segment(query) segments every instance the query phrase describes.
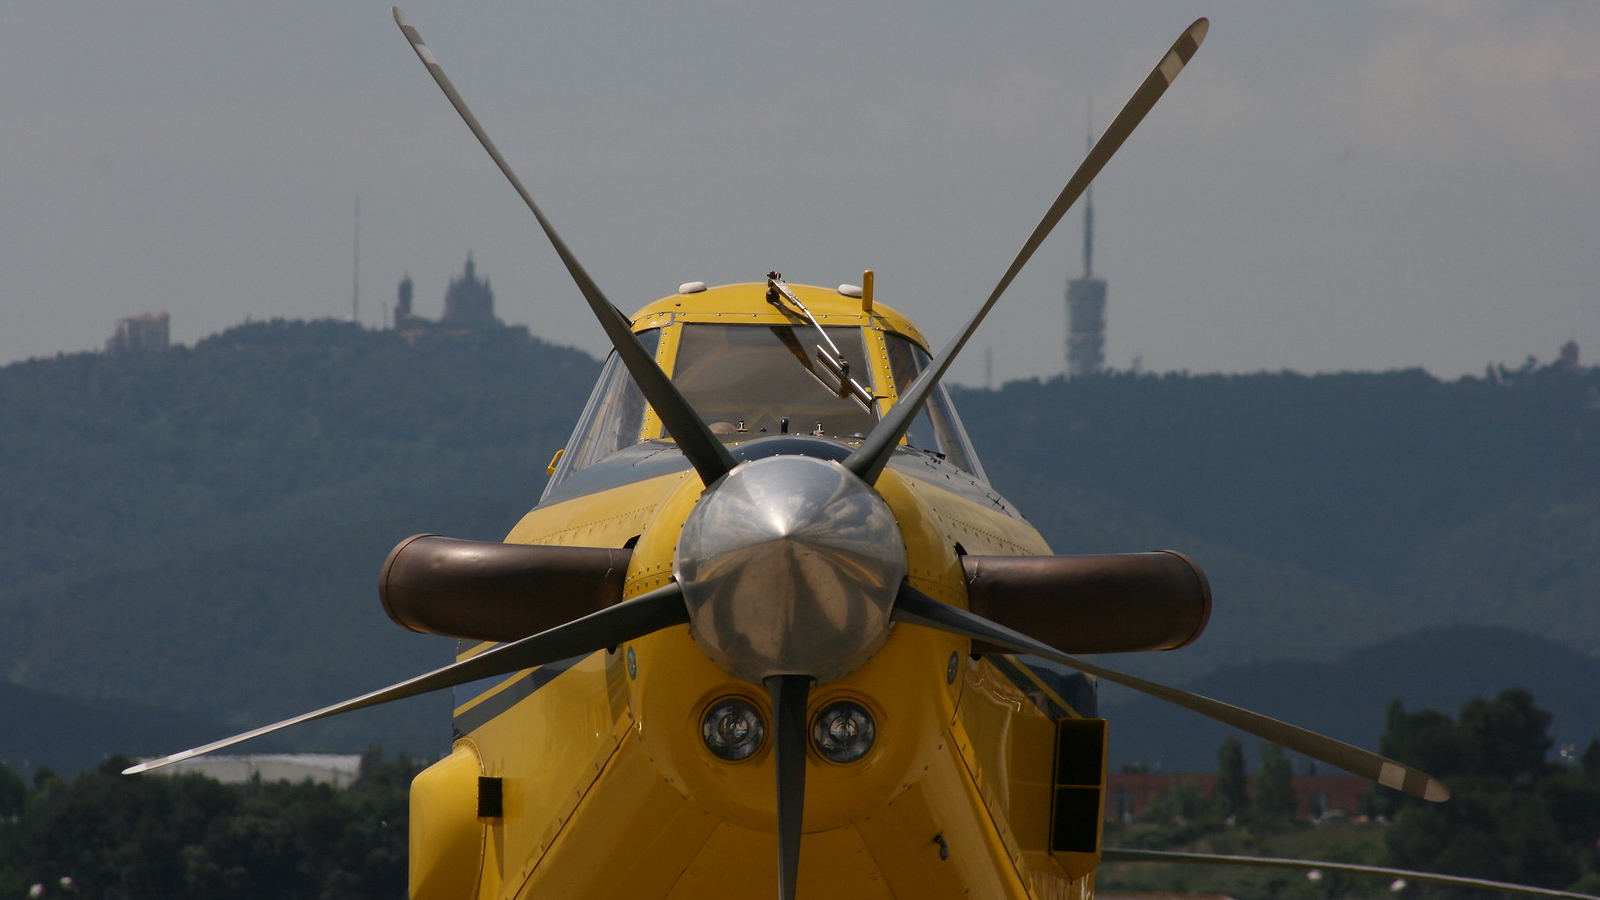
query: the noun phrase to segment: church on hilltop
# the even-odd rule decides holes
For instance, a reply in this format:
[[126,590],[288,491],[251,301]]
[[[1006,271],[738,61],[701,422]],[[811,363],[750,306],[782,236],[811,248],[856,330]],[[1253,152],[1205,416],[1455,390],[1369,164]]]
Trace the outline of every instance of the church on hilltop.
[[459,332],[497,327],[502,324],[495,315],[493,291],[487,279],[479,279],[474,262],[469,251],[461,276],[450,280],[445,294],[442,315],[437,321],[425,319],[413,313],[414,285],[408,274],[400,281],[394,317],[394,326],[397,331],[412,333],[427,331],[442,332]]

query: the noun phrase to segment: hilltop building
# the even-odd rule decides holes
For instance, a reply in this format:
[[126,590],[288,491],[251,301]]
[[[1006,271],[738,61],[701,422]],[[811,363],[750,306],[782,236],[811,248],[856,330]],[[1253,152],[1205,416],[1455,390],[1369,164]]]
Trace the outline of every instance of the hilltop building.
[[1569,339],[1560,349],[1557,363],[1561,371],[1569,373],[1577,373],[1582,371],[1580,359],[1580,348],[1576,341]]
[[414,284],[407,272],[398,286],[396,304],[394,312],[394,327],[398,330],[405,330],[412,325],[414,320],[418,322],[424,322],[415,316],[412,311]]
[[444,311],[440,321],[443,325],[472,327],[499,324],[493,309],[493,293],[487,280],[480,280],[476,277],[474,263],[469,252],[462,277],[450,281],[444,300]]
[[414,313],[414,283],[407,273],[399,284],[394,312],[394,328],[403,333],[414,335],[426,332],[460,332],[497,327],[502,324],[495,315],[493,291],[487,280],[478,278],[473,260],[469,253],[462,275],[450,281],[444,299],[442,316],[436,321],[427,319]]
[[1066,343],[1066,369],[1069,377],[1082,377],[1097,374],[1104,368],[1106,281],[1092,276],[1093,227],[1092,196],[1091,191],[1086,197],[1083,254],[1083,277],[1068,281],[1065,298],[1068,320]]
[[114,335],[106,342],[106,353],[119,353],[158,352],[166,349],[170,346],[169,329],[169,313],[163,312],[157,314],[147,313],[117,320]]

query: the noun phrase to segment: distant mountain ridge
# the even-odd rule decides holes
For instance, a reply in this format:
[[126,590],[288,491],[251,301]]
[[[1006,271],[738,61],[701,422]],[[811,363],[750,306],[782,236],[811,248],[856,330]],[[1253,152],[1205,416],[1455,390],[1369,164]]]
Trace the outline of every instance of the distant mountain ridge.
[[[586,355],[504,327],[411,335],[365,330],[349,322],[275,322],[244,325],[187,347],[151,355],[70,354],[0,368],[0,680],[88,699],[141,701],[246,728],[398,680],[449,659],[452,642],[399,630],[380,611],[373,588],[379,565],[396,541],[420,531],[498,540],[538,498],[551,454],[564,444],[600,366]],[[1191,649],[1105,659],[1109,664],[1160,678],[1191,679],[1249,660],[1326,660],[1423,628],[1466,623],[1510,625],[1587,652],[1600,646],[1600,403],[1600,372],[1549,368],[1444,383],[1419,372],[1247,376],[1127,375],[1009,384],[996,391],[954,391],[988,473],[1060,552],[1117,552],[1169,547],[1190,553],[1209,573],[1217,599],[1210,629]],[[448,745],[448,699],[439,696],[291,733],[293,747],[349,751],[377,743],[425,756]]]

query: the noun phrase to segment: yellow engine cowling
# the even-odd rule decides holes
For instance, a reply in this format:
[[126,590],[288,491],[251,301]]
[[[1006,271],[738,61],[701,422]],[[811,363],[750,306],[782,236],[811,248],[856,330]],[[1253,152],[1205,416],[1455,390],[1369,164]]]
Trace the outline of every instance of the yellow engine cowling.
[[483,866],[487,821],[480,817],[481,762],[475,749],[469,741],[458,741],[451,754],[418,774],[413,781],[410,794],[409,869],[410,897],[414,900],[463,900],[476,896]]

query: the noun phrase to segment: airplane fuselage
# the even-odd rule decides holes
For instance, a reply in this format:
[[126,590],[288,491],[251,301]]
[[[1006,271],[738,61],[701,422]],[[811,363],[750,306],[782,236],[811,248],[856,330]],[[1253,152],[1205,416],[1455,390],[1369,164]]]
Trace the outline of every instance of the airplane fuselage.
[[[767,744],[731,762],[712,752],[702,734],[708,709],[739,697],[771,719],[768,691],[717,666],[691,635],[694,623],[657,632],[602,652],[458,689],[453,754],[418,777],[413,793],[413,895],[417,897],[743,897],[770,890],[774,841],[773,759]],[[859,668],[810,692],[807,722],[840,700],[869,710],[875,735],[861,758],[834,763],[813,748],[807,757],[800,896],[894,897],[1087,897],[1098,841],[1103,739],[1075,743],[1080,769],[1092,770],[1093,835],[1078,835],[1079,849],[1050,851],[1058,791],[1057,720],[1094,716],[1092,683],[1020,657],[972,655],[970,641],[931,629],[899,626]],[[838,461],[927,356],[920,334],[889,308],[821,288],[793,288],[851,359],[850,376],[870,390],[874,409],[839,395],[808,360],[816,329],[767,297],[759,282],[678,295],[649,306],[634,319],[634,329],[653,339],[658,361],[702,413],[734,428],[716,428],[741,463],[783,454]],[[636,597],[672,582],[679,536],[706,487],[644,409],[621,395],[629,382],[605,373],[543,499],[507,536],[507,543],[629,548],[623,597]],[[1048,555],[1046,542],[986,481],[945,397],[940,396],[875,486],[904,537],[907,583],[934,598],[966,607],[963,556]],[[498,779],[499,815],[479,815],[480,778]],[[465,641],[462,659],[495,645]],[[798,392],[789,402],[775,380]]]

